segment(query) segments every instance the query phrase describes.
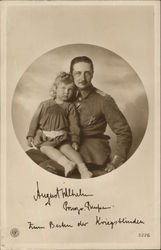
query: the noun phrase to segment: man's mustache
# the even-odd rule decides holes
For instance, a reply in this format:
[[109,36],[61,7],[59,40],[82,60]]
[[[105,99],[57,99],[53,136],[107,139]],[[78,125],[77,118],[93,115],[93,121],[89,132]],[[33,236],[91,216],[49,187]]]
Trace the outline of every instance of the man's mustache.
[[79,84],[84,84],[88,82],[85,81],[80,81]]

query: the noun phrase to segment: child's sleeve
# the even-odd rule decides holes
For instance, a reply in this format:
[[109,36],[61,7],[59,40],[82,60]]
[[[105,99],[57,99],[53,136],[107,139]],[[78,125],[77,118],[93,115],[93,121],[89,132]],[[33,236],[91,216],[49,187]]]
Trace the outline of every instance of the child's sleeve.
[[33,137],[34,138],[36,134],[36,132],[39,127],[40,116],[42,111],[43,106],[42,102],[37,109],[30,123],[29,129],[27,134],[26,138],[31,137]]
[[79,145],[80,141],[80,134],[79,119],[77,111],[74,105],[75,104],[70,104],[69,107],[69,112],[68,116],[69,124],[69,132],[71,139],[72,142],[77,142]]

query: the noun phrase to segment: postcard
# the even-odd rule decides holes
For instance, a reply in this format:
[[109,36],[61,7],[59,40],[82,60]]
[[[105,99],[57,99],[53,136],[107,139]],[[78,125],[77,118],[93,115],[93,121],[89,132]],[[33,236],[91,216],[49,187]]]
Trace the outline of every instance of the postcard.
[[0,246],[1,250],[72,249],[160,249],[160,121],[160,66],[159,61],[160,1],[2,1],[0,5],[1,15],[1,194],[1,241]]

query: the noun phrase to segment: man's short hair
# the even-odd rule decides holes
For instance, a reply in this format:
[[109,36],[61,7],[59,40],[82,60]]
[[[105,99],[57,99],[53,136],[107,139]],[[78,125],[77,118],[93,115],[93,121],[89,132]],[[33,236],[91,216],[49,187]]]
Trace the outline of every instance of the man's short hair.
[[92,61],[89,57],[85,56],[81,56],[77,57],[74,57],[76,58],[72,59],[70,66],[70,72],[72,75],[73,69],[74,64],[81,62],[85,62],[90,64],[91,66],[92,71],[94,72],[94,66]]

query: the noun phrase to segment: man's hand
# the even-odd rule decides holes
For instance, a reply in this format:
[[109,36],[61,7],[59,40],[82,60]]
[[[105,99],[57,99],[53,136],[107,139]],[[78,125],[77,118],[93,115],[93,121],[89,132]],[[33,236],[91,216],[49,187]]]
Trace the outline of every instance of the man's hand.
[[111,162],[107,163],[105,170],[108,174],[110,172],[115,169],[116,169],[122,165],[124,162],[126,160],[117,155],[115,155],[112,160]]
[[79,147],[78,143],[74,142],[72,144],[72,148],[76,151],[80,150],[79,149]]
[[27,139],[27,143],[29,147],[33,147],[34,145],[34,138],[32,137],[28,137]]
[[107,163],[106,166],[105,171],[108,173],[114,170],[115,169],[117,168],[111,163]]
[[45,134],[44,134],[42,130],[38,129],[34,138],[34,145],[37,146],[41,143],[47,140],[47,138]]

